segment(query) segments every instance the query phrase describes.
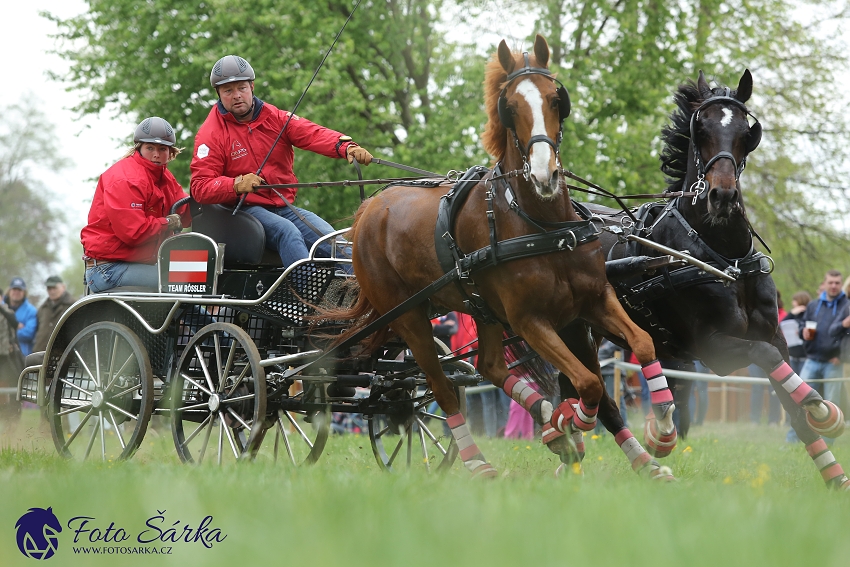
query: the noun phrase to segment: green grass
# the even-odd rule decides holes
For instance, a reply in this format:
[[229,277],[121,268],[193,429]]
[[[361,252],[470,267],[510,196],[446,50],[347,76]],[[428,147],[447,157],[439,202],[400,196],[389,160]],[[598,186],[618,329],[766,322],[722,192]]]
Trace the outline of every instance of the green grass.
[[[103,529],[112,521],[136,535],[149,517],[164,509],[168,525],[177,520],[195,526],[208,514],[228,538],[207,550],[199,544],[174,545],[173,556],[83,556],[72,554],[73,533],[65,527],[53,565],[221,565],[241,567],[271,560],[277,565],[390,566],[481,565],[752,566],[815,565],[825,567],[850,565],[850,496],[827,491],[801,445],[784,444],[785,429],[764,426],[711,424],[698,429],[666,460],[680,481],[667,484],[654,483],[635,475],[609,435],[588,440],[584,477],[552,478],[557,462],[539,442],[479,439],[479,446],[502,474],[496,481],[472,481],[458,462],[448,474],[427,476],[423,471],[392,475],[378,471],[367,437],[333,437],[317,465],[298,469],[264,461],[243,466],[200,469],[179,464],[170,449],[170,434],[151,435],[132,462],[73,464],[57,458],[49,438],[28,415],[14,443],[24,447],[0,449],[0,565],[30,565],[35,561],[20,555],[14,541],[14,523],[28,508],[52,506],[64,527],[72,516],[92,516]],[[850,462],[850,439],[839,439],[833,450],[840,461]]]

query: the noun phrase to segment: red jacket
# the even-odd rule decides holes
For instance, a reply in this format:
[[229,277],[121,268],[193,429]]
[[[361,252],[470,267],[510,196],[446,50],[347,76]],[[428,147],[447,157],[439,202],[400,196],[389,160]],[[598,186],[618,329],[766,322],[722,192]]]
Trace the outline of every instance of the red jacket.
[[[159,246],[170,234],[168,230],[166,216],[175,202],[186,196],[182,188],[165,165],[158,165],[144,158],[137,151],[132,156],[119,160],[100,176],[88,217],[88,225],[81,230],[81,239],[86,257],[99,260],[126,261],[149,264],[155,264]],[[192,222],[188,206],[183,206],[181,216],[183,225],[187,226]]]
[[[238,198],[233,187],[236,176],[257,172],[290,114],[254,97],[255,116],[249,123],[241,123],[217,101],[197,133],[191,167],[190,195],[198,202],[206,204],[221,203],[234,204]],[[342,133],[320,126],[296,115],[291,120],[260,175],[268,184],[288,184],[298,182],[293,170],[294,146],[333,158],[344,158],[350,142],[339,143]],[[262,189],[247,195],[246,204],[274,207],[284,207],[283,201],[271,189]],[[277,189],[290,203],[294,203],[297,189]]]

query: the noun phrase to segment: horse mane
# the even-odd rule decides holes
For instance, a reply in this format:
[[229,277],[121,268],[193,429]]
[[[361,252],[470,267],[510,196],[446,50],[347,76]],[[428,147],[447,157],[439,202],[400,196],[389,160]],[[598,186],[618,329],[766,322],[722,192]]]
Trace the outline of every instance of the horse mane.
[[[700,92],[696,83],[689,79],[686,83],[679,85],[673,97],[677,108],[670,116],[670,123],[662,129],[661,136],[664,146],[660,158],[662,163],[661,170],[666,176],[667,192],[674,192],[684,190],[684,184],[689,164],[692,156],[689,150],[689,145],[691,140],[690,125],[691,118],[696,110],[706,99]],[[712,89],[712,97],[725,94],[723,86]],[[737,90],[731,90],[731,97],[737,95]]]
[[[488,121],[481,138],[485,150],[498,161],[504,158],[507,148],[507,130],[501,122],[498,112],[498,102],[499,96],[507,80],[507,74],[499,61],[498,52],[494,52],[485,68],[484,89],[484,102],[488,117]],[[524,64],[522,53],[511,52],[517,68]],[[529,65],[541,67],[532,49],[529,54]]]

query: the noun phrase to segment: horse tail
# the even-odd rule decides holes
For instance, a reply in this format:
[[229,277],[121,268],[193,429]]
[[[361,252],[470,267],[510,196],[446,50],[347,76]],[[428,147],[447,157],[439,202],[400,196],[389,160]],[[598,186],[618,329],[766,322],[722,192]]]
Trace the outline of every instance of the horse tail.
[[[509,345],[507,348],[508,352],[508,358],[519,363],[512,368],[518,376],[530,378],[546,395],[550,396],[554,395],[556,379],[558,372],[553,366],[544,360],[524,341],[520,341]],[[504,338],[510,338],[509,334],[505,333]]]
[[[333,308],[323,308],[317,309],[317,315],[310,318],[316,322],[322,320],[338,321],[346,325],[341,333],[333,336],[328,348],[333,348],[350,338],[380,317],[379,313],[375,310],[371,303],[362,291],[357,280],[350,280],[347,284],[346,296],[354,298],[350,305]],[[372,334],[361,343],[369,353],[373,352],[386,342],[391,331],[387,325]]]

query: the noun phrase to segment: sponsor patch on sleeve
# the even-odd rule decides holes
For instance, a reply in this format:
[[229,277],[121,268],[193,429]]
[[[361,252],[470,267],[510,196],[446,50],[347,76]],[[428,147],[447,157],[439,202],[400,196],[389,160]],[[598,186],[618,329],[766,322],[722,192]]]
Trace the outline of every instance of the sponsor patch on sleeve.
[[197,152],[197,156],[199,159],[203,159],[209,155],[209,148],[206,144],[202,144],[198,147]]

